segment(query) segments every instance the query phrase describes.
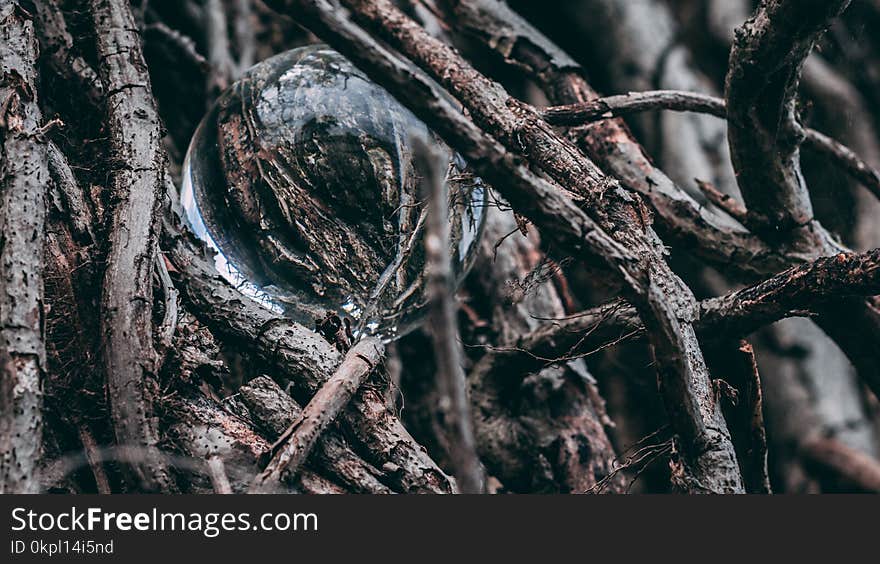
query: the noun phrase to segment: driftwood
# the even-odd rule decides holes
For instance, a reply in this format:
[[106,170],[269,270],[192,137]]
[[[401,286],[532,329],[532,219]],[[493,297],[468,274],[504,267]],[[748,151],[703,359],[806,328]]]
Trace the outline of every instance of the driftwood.
[[[876,420],[880,390],[880,238],[876,76],[853,69],[880,69],[880,46],[852,21],[880,15],[848,1],[763,0],[750,18],[747,0],[694,2],[579,0],[549,10],[518,0],[210,0],[133,6],[123,0],[0,0],[0,334],[0,407],[0,491],[193,492],[412,493],[662,491],[709,493],[878,490]],[[426,289],[410,294],[426,311],[422,327],[388,346],[332,312],[315,322],[265,306],[217,274],[212,254],[181,220],[179,197],[187,145],[206,110],[258,60],[317,40],[328,43],[423,122],[468,162],[467,176],[451,180],[433,146],[405,147],[419,174],[406,174],[407,199],[366,199],[345,220],[352,233],[325,233],[338,194],[288,203],[287,142],[261,144],[262,123],[248,115],[239,128],[224,128],[222,180],[235,183],[231,201],[261,253],[261,268],[319,296],[350,294],[338,277],[350,272],[373,314],[391,290],[403,296],[406,285],[394,277],[404,262]],[[447,182],[473,182],[472,172],[491,188],[475,266],[460,288],[446,250],[460,243],[448,220]],[[366,159],[345,182],[355,182],[362,164],[401,155],[360,140]],[[375,228],[399,239],[396,250],[371,237]],[[334,154],[311,164],[343,167],[345,157]],[[848,196],[830,198],[825,184],[844,187]],[[271,195],[248,178],[271,178]],[[372,223],[362,237],[354,227],[368,215]],[[378,97],[361,110],[382,114]],[[425,234],[405,236],[403,225]]]

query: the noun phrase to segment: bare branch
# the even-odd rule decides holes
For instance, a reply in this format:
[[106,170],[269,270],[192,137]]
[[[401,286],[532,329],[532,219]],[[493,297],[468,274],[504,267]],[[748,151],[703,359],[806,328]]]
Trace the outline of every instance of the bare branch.
[[457,319],[457,310],[454,292],[455,281],[450,259],[449,195],[446,180],[446,160],[438,157],[424,142],[421,147],[416,147],[416,152],[425,163],[427,172],[428,212],[424,245],[425,251],[426,291],[429,302],[429,321],[433,343],[436,366],[436,379],[440,396],[439,408],[449,435],[449,456],[460,492],[465,494],[482,493],[485,489],[485,481],[476,448],[467,394]]
[[715,380],[713,381],[718,399],[724,406],[725,416],[730,428],[742,472],[747,493],[764,494],[772,493],[768,474],[767,441],[763,415],[763,402],[760,377],[753,348],[747,341],[721,340],[719,345],[709,349],[707,355]]
[[[828,305],[856,296],[880,294],[880,249],[862,254],[843,254],[819,259],[807,264],[791,268],[762,282],[720,297],[706,299],[699,303],[699,313],[695,326],[702,341],[712,342],[720,338],[742,338],[764,326],[790,316],[818,315],[832,307]],[[634,308],[618,301],[547,323],[513,342],[493,350],[494,362],[510,363],[523,369],[590,353],[610,342],[642,334],[645,330]]]
[[801,172],[799,149],[805,134],[797,116],[797,90],[801,68],[815,43],[832,19],[847,7],[849,0],[764,0],[755,15],[738,30],[730,56],[725,95],[728,107],[728,133],[732,158],[738,181],[753,226],[762,228],[763,235],[788,236],[813,221],[813,212],[807,188]]
[[632,92],[625,94],[593,99],[587,102],[550,107],[542,111],[542,115],[550,124],[564,126],[575,126],[601,120],[615,118],[637,113],[660,109],[666,110],[705,113],[726,119],[726,107],[723,99],[701,93],[665,90],[656,91]]
[[[393,492],[378,479],[385,477],[382,473],[355,453],[336,432],[328,431],[318,438],[314,451],[307,461],[306,466],[316,468],[356,493],[387,494]],[[270,439],[274,440],[283,435],[301,416],[303,409],[270,378],[262,376],[252,380],[239,389],[240,397],[254,420],[267,432]]]
[[275,453],[266,468],[254,481],[253,488],[258,491],[273,483],[280,482],[283,476],[294,476],[305,461],[323,432],[335,419],[365,381],[377,364],[381,362],[384,354],[384,345],[377,339],[367,337],[362,339],[350,349],[336,371],[322,386],[304,408],[300,416],[276,442],[273,446]]
[[[791,265],[791,261],[713,207],[701,205],[658,168],[636,140],[622,120],[604,120],[569,132],[580,148],[605,170],[620,180],[625,187],[639,193],[652,208],[658,220],[658,228],[667,242],[675,242],[728,271],[732,270],[749,279],[776,272]],[[588,103],[599,96],[586,81],[578,64],[503,2],[492,0],[442,0],[441,4],[448,6],[449,19],[459,29],[499,54],[508,65],[524,71],[542,86],[554,104]],[[651,2],[650,7],[661,5]]]
[[[218,338],[248,352],[277,369],[276,378],[283,382],[292,382],[301,397],[308,398],[315,394],[333,373],[340,361],[337,350],[317,334],[290,320],[277,316],[228,285],[206,261],[189,245],[176,227],[166,220],[164,237],[170,258],[183,282],[180,286],[183,298],[192,312],[209,326]],[[383,468],[388,467],[389,481],[398,491],[447,493],[453,490],[448,478],[427,455],[393,414],[387,409],[382,393],[369,387],[363,387],[342,416],[342,422],[347,434],[371,455],[370,461]]]
[[152,421],[152,397],[156,383],[157,357],[153,342],[152,306],[153,302],[152,282],[154,258],[156,254],[156,221],[160,194],[164,188],[164,158],[161,127],[136,25],[129,5],[121,0],[93,0],[91,6],[101,63],[101,76],[107,96],[107,117],[114,155],[121,165],[113,168],[110,188],[115,202],[110,225],[110,245],[101,301],[103,358],[117,439],[121,445],[140,446],[156,456],[145,458],[144,464],[132,467],[138,480],[150,489],[166,489],[170,487],[167,467],[156,450],[157,432]]
[[[652,110],[665,110],[703,113],[726,119],[727,115],[726,103],[723,99],[703,94],[679,91],[660,90],[624,94],[595,99],[585,103],[551,107],[542,110],[542,115],[550,124],[564,126],[575,126]],[[853,151],[842,144],[819,132],[808,128],[803,128],[804,144],[828,157],[848,174],[871,191],[876,197],[880,198],[880,174],[864,161]]]
[[765,281],[719,298],[713,298],[700,303],[700,322],[707,331],[723,330],[726,334],[746,335],[762,326],[799,312],[820,310],[819,305],[852,296],[869,296],[880,294],[880,248],[864,254],[841,254],[830,257],[823,257],[805,265],[791,268]]
[[[686,452],[688,482],[683,487],[698,491],[739,491],[743,490],[723,418],[712,402],[709,381],[687,310],[695,305],[689,291],[665,265],[655,235],[644,226],[645,219],[635,201],[570,144],[553,133],[551,128],[526,106],[508,96],[500,86],[479,74],[447,45],[437,41],[388,2],[379,0],[371,2],[347,1],[346,5],[360,18],[370,23],[385,39],[417,61],[454,94],[488,132],[520,151],[550,176],[608,214],[598,214],[621,241],[614,240],[589,221],[574,249],[583,248],[586,238],[593,237],[589,248],[618,275],[640,305],[640,310],[654,325],[654,348],[669,407]],[[437,89],[423,80],[417,80],[416,71],[372,40],[328,0],[288,0],[283,7],[296,7],[300,20],[355,62],[365,72],[387,88],[466,156],[477,171],[493,180],[505,150],[499,151],[495,142],[474,145],[472,136],[463,143],[457,137],[464,129],[473,130],[458,113],[434,114],[443,104],[441,95],[428,96]],[[535,194],[536,183],[527,183],[525,195],[505,184],[503,192],[514,205],[541,228],[544,217],[558,225],[560,210],[573,207],[552,184],[547,192]],[[575,207],[575,222],[568,222],[567,232],[585,224],[586,217]],[[486,144],[498,156],[485,160]],[[554,213],[546,215],[533,212],[553,207]],[[543,230],[559,238],[566,233]],[[562,249],[572,250],[572,239]],[[641,257],[633,261],[632,250]],[[407,94],[417,92],[419,100]]]
[[42,380],[44,375],[45,353],[43,318],[43,290],[44,248],[47,185],[49,178],[47,163],[47,142],[40,131],[41,112],[37,104],[37,42],[31,17],[16,1],[0,2],[0,242],[0,381],[0,493],[36,493],[40,489],[39,468],[43,450]]

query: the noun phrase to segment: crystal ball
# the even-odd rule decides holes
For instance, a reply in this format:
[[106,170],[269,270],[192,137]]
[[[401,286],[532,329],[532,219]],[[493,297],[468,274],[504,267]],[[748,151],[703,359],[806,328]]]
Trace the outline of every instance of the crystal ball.
[[424,170],[426,160],[416,153],[428,146],[439,166],[433,167],[434,174],[441,174],[449,193],[450,258],[459,282],[469,269],[481,233],[488,190],[458,155],[441,142],[420,120],[335,51],[321,44],[287,51],[255,65],[218,98],[196,130],[186,155],[180,199],[189,228],[215,252],[215,267],[224,278],[264,306],[309,326],[336,314],[355,335],[367,333],[393,339],[417,326],[426,302],[423,241],[426,215],[425,190],[431,171]]

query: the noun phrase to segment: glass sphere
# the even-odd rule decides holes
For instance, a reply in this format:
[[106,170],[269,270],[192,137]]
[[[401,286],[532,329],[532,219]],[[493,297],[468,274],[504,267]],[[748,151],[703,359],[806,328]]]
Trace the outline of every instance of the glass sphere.
[[193,232],[214,250],[217,270],[230,282],[265,306],[308,326],[335,314],[357,335],[365,332],[392,339],[417,326],[425,301],[423,233],[425,222],[424,183],[428,174],[418,166],[425,160],[414,154],[415,147],[428,145],[449,164],[444,172],[450,200],[451,258],[459,282],[468,270],[481,235],[487,191],[480,180],[469,173],[464,162],[426,128],[425,124],[336,52],[321,44],[291,50],[257,64],[221,95],[200,124],[190,144],[184,165],[181,200],[187,221]]

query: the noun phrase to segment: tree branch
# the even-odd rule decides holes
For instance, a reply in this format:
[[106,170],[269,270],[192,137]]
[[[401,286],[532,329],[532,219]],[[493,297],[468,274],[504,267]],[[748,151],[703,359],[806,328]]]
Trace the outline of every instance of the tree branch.
[[[419,63],[454,94],[489,133],[520,151],[536,166],[586,200],[599,206],[601,219],[621,241],[616,241],[590,223],[574,248],[582,248],[584,238],[592,236],[594,253],[622,279],[648,321],[655,323],[652,342],[672,416],[686,453],[688,488],[699,491],[743,491],[724,420],[712,402],[708,376],[690,321],[694,301],[686,287],[671,273],[662,258],[654,233],[644,227],[645,218],[636,202],[571,145],[554,134],[548,125],[525,105],[509,97],[500,86],[480,75],[448,46],[436,40],[389,3],[379,0],[371,2],[346,1],[346,5],[361,19],[370,23],[385,39]],[[497,141],[487,144],[496,158],[486,162],[484,146],[477,150],[472,137],[459,144],[448,126],[465,122],[458,112],[453,120],[435,113],[443,100],[437,94],[429,105],[425,97],[437,92],[429,83],[416,79],[416,73],[352,24],[344,12],[328,0],[290,0],[273,4],[296,9],[301,22],[353,60],[361,69],[388,89],[463,154],[481,175],[491,178],[505,151],[497,151]],[[532,212],[555,204],[554,223],[559,224],[558,211],[572,206],[554,187],[535,198],[535,184],[528,184],[526,198],[506,184],[501,192],[523,213],[541,227],[543,218]],[[576,207],[575,222],[570,222],[566,230],[585,225],[585,217]],[[420,101],[406,94],[417,91]],[[571,239],[561,248],[571,250]],[[641,258],[635,260],[630,248]]]
[[428,319],[433,343],[440,411],[449,437],[449,458],[461,493],[472,494],[485,492],[485,480],[476,447],[467,393],[458,326],[454,276],[450,260],[450,248],[449,195],[446,174],[447,161],[423,143],[414,150],[425,163],[428,207],[424,245],[425,251],[426,292],[429,302]]
[[[620,119],[601,121],[569,132],[580,148],[607,172],[620,180],[628,188],[640,194],[651,207],[659,221],[657,226],[665,240],[686,248],[728,272],[732,271],[746,279],[777,272],[791,265],[791,260],[712,207],[702,205],[658,168],[630,132],[625,123]],[[599,96],[584,79],[582,70],[576,62],[503,2],[495,0],[442,0],[450,22],[458,29],[500,55],[507,64],[522,71],[542,86],[554,104],[588,103]]]
[[[762,282],[722,296],[701,301],[698,307],[699,313],[695,326],[701,340],[710,343],[722,337],[729,339],[745,337],[760,328],[790,316],[818,315],[829,308],[829,304],[849,298],[880,293],[880,249],[861,254],[845,254],[821,258],[807,264],[791,268]],[[616,302],[547,323],[513,342],[489,352],[496,362],[526,370],[552,362],[589,354],[626,336],[644,335],[645,330],[634,307]]]
[[350,349],[336,371],[321,387],[304,408],[301,414],[280,437],[272,447],[277,450],[263,472],[254,479],[253,489],[259,491],[272,484],[280,482],[283,476],[294,476],[305,461],[323,432],[335,419],[370,375],[376,365],[381,362],[384,354],[384,345],[377,339],[368,337],[362,339]]
[[40,490],[39,470],[43,449],[43,382],[45,358],[43,295],[44,248],[47,186],[49,179],[47,163],[47,142],[40,130],[41,113],[37,103],[37,68],[38,48],[31,16],[16,1],[0,1],[0,454],[0,493],[36,493]]
[[[180,287],[183,298],[192,312],[214,332],[216,336],[231,345],[250,353],[276,370],[276,378],[283,383],[292,382],[300,398],[310,399],[333,374],[340,360],[337,350],[317,334],[292,321],[276,315],[243,295],[224,281],[214,269],[192,246],[169,219],[165,222],[163,239],[181,282]],[[347,434],[370,454],[370,461],[389,473],[389,482],[400,492],[448,493],[453,489],[449,479],[426,454],[394,415],[388,411],[381,393],[369,387],[363,387],[342,416],[342,422]]]
[[[382,472],[366,462],[350,448],[337,432],[327,432],[318,438],[314,451],[306,464],[312,465],[356,493],[388,494],[394,492],[382,483],[379,478],[385,478]],[[239,393],[252,418],[268,433],[267,437],[274,441],[283,435],[302,416],[302,408],[270,378],[261,375],[239,388]]]
[[763,402],[760,377],[753,348],[747,341],[739,341],[735,339],[721,339],[715,346],[708,349],[707,357],[715,378],[714,383],[719,401],[724,405],[725,416],[730,428],[740,464],[747,493],[762,494],[772,493],[768,474],[767,441],[763,415]]
[[801,238],[796,232],[813,220],[813,211],[805,181],[801,172],[799,149],[805,134],[797,116],[797,90],[801,69],[814,44],[833,18],[840,14],[849,4],[849,0],[764,0],[755,15],[738,31],[730,55],[725,94],[728,110],[728,135],[732,158],[741,192],[751,217],[750,223],[765,235]]
[[[703,94],[679,91],[660,90],[624,94],[595,99],[588,102],[545,108],[541,114],[551,125],[568,126],[578,126],[598,121],[620,117],[636,113],[657,110],[665,110],[703,113],[726,119],[727,115],[726,103],[723,99]],[[871,191],[876,197],[880,198],[880,174],[849,148],[829,137],[813,129],[803,128],[804,144],[827,157],[853,178]]]
[[103,360],[117,440],[121,445],[143,447],[153,455],[145,457],[143,465],[134,465],[135,477],[149,489],[167,490],[170,486],[169,471],[156,450],[157,432],[152,421],[152,397],[155,392],[158,359],[153,345],[152,290],[153,263],[156,252],[156,220],[160,193],[164,188],[164,158],[161,127],[136,25],[128,3],[121,0],[91,0],[92,15],[101,63],[100,72],[107,98],[107,118],[114,157],[118,163],[110,177],[110,190],[116,204],[112,212],[109,237],[110,243],[101,302]]

